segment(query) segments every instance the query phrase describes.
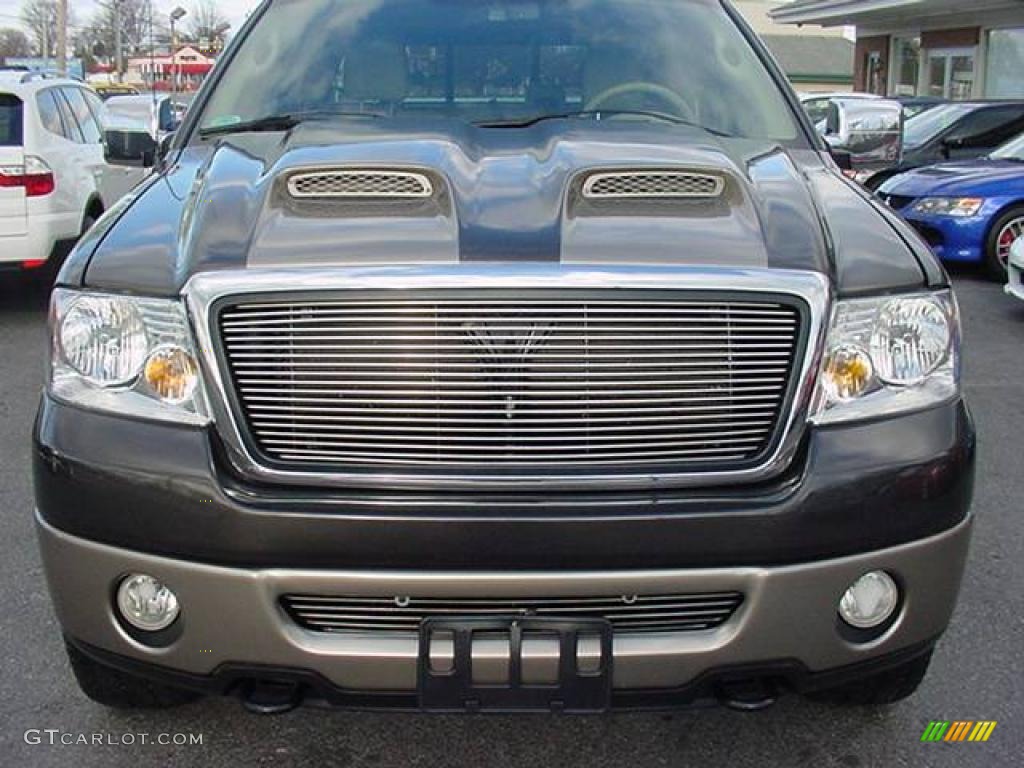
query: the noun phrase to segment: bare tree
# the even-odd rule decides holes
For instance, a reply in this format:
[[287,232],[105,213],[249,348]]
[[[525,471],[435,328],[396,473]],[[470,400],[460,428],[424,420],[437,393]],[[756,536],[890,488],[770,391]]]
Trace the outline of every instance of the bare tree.
[[27,36],[20,30],[12,28],[2,28],[0,31],[0,58],[13,57],[23,57],[31,55],[31,45]]
[[57,4],[55,0],[26,0],[21,12],[21,19],[30,32],[38,55],[43,56],[52,56],[56,45],[57,27]]
[[197,0],[189,13],[188,22],[189,37],[199,45],[214,48],[222,47],[228,26],[227,18],[222,14],[214,0]]
[[83,33],[85,47],[99,57],[107,59],[113,64],[117,57],[118,29],[119,27],[121,50],[124,58],[147,54],[156,41],[166,41],[168,37],[165,15],[154,10],[150,0],[108,0],[101,4]]

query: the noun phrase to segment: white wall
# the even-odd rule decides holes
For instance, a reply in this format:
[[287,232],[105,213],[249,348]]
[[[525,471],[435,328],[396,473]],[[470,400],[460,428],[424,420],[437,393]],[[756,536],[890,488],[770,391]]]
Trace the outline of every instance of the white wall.
[[825,28],[814,26],[800,26],[778,24],[772,21],[768,16],[769,11],[785,3],[775,0],[733,0],[733,3],[757,34],[789,35],[842,36],[844,32],[843,27],[831,28]]

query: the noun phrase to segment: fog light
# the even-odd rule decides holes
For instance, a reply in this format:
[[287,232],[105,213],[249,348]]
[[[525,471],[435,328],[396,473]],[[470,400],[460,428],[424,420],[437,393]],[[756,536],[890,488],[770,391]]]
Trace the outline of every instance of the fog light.
[[145,574],[130,574],[120,584],[117,594],[117,603],[120,613],[129,624],[143,631],[157,631],[165,628],[172,624],[179,614],[179,606],[175,594],[157,579]]
[[878,626],[891,617],[897,605],[899,597],[899,590],[892,578],[883,571],[873,571],[860,576],[846,591],[839,602],[839,613],[843,620],[855,628],[866,629]]

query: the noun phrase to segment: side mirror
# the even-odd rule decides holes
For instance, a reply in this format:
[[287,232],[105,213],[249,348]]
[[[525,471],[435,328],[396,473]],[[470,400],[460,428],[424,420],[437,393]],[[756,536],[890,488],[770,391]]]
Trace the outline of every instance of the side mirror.
[[854,169],[852,153],[848,150],[830,145],[829,152],[832,158],[841,171],[853,171]]
[[966,138],[961,136],[952,136],[942,139],[940,151],[943,157],[949,159],[953,150],[957,150],[965,148],[968,142]]
[[157,153],[157,144],[155,140],[148,132],[142,131],[108,130],[105,134],[105,156],[108,162],[114,164],[147,167],[154,165]]
[[156,165],[162,166],[170,152],[175,133],[171,132],[162,136],[157,145],[156,154]]

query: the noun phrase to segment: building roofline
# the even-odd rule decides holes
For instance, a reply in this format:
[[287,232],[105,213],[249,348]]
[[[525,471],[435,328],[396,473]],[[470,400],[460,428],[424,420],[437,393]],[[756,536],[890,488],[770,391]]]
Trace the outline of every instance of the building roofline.
[[786,24],[817,24],[825,26],[847,24],[851,16],[872,12],[898,9],[919,4],[923,0],[796,0],[796,1],[769,11],[769,17],[776,22]]

